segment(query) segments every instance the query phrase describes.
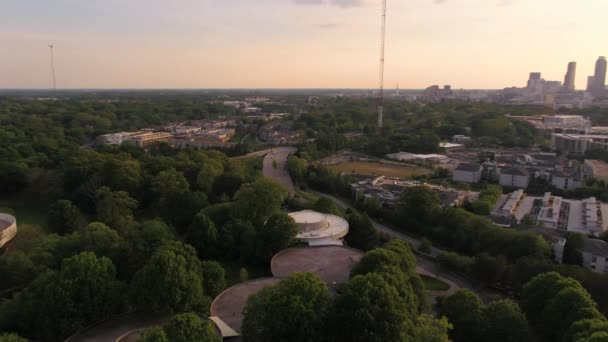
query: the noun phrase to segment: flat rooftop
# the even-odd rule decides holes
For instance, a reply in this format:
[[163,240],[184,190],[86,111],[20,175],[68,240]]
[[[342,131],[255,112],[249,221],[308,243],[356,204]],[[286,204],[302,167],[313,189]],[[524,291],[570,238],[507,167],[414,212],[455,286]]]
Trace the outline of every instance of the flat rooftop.
[[273,258],[271,262],[271,269],[273,276],[281,278],[286,277],[295,272],[310,272],[316,275],[328,284],[340,284],[346,282],[349,278],[351,268],[363,257],[364,253],[358,250],[347,247],[332,245],[334,246],[298,247],[290,248],[277,253]]
[[278,284],[282,280],[275,278],[261,278],[238,284],[227,289],[218,295],[213,302],[210,309],[210,316],[217,316],[229,326],[237,332],[241,334],[241,328],[243,317],[243,311],[249,297],[266,287]]

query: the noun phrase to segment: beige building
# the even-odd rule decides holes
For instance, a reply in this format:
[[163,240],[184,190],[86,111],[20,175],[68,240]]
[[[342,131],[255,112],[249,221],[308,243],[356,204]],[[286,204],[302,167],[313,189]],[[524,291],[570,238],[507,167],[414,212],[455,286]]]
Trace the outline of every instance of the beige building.
[[7,214],[0,213],[0,247],[4,246],[8,242],[13,239],[17,232],[17,225],[15,217]]
[[583,166],[583,174],[586,179],[594,179],[599,181],[603,181],[608,184],[608,163],[600,160],[585,160]]

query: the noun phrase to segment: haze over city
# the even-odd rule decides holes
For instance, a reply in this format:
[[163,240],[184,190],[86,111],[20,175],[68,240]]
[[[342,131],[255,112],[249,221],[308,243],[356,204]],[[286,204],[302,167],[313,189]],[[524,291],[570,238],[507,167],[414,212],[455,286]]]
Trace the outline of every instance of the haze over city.
[[[380,1],[364,0],[291,0],[117,1],[87,1],[65,0],[43,2],[7,0],[0,7],[0,35],[1,39],[0,88],[51,88],[51,80],[47,44],[54,44],[58,88],[374,88],[377,83]],[[534,71],[542,72],[545,79],[563,80],[568,62],[577,61],[576,89],[583,89],[598,57],[608,54],[608,48],[602,45],[608,28],[605,18],[608,2],[601,0],[589,0],[575,4],[566,0],[417,0],[413,1],[388,1],[386,64],[386,86],[391,89],[398,82],[401,88],[424,88],[432,84],[450,84],[455,88],[491,89],[525,85],[528,73]]]

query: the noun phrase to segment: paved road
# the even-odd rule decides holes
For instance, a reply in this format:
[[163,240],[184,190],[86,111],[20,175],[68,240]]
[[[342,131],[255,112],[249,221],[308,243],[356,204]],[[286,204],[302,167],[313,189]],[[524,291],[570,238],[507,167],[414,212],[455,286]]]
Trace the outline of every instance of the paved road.
[[287,158],[292,154],[296,152],[298,148],[292,147],[278,147],[270,150],[266,155],[263,162],[263,172],[264,176],[273,178],[279,181],[285,185],[291,193],[295,192],[294,184],[286,168]]

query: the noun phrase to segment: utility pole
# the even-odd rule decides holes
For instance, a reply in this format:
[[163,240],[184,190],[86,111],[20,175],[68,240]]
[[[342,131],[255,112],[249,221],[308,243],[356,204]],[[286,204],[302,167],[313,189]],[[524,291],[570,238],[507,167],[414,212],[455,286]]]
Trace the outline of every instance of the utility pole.
[[382,14],[381,33],[380,60],[379,83],[379,88],[378,111],[378,135],[382,137],[383,131],[383,124],[384,102],[384,75],[385,53],[385,40],[386,24],[387,4],[387,0],[382,0]]
[[51,69],[52,73],[53,89],[55,91],[57,90],[56,85],[55,64],[54,66],[54,55],[53,51],[54,45],[50,44],[47,46],[49,47],[50,55]]

